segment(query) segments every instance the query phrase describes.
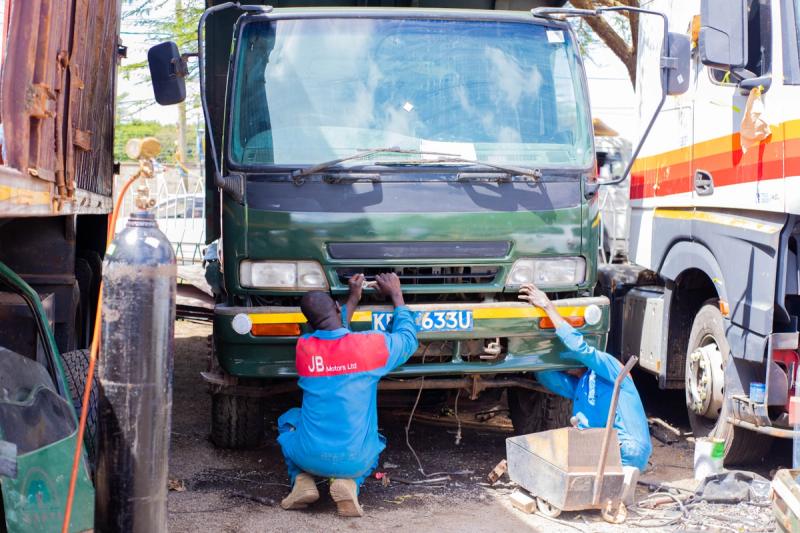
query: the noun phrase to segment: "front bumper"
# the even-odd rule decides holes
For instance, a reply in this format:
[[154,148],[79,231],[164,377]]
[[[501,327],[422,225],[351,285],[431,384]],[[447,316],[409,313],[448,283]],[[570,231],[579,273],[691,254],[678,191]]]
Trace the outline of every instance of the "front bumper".
[[[456,332],[423,332],[419,334],[420,342],[434,340],[507,339],[507,350],[498,360],[484,361],[466,360],[454,356],[451,361],[421,364],[407,363],[390,374],[395,377],[532,372],[563,369],[576,366],[569,361],[559,358],[564,348],[553,329],[541,329],[539,323],[545,312],[526,304],[514,302],[463,304],[411,304],[411,311],[469,309],[473,311],[474,326],[472,331]],[[218,304],[214,314],[214,336],[215,348],[220,366],[230,375],[240,377],[271,378],[296,378],[294,347],[297,337],[265,337],[236,333],[232,326],[233,317],[246,313],[254,324],[300,324],[303,333],[311,331],[298,307],[232,307]],[[603,350],[605,346],[609,322],[609,301],[604,296],[558,300],[554,301],[561,315],[567,317],[583,317],[587,307],[593,304],[602,310],[602,318],[598,323],[577,328],[589,344]],[[367,306],[356,309],[350,326],[355,332],[372,329],[372,311],[391,311],[388,306]]]

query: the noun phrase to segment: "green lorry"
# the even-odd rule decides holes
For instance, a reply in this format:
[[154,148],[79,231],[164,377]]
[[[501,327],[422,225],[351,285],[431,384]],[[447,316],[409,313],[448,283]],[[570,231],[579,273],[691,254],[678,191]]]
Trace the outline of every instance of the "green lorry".
[[[218,297],[214,313],[214,362],[203,375],[213,388],[212,441],[223,447],[255,446],[264,434],[266,397],[292,388],[296,374],[293,351],[298,336],[309,331],[297,304],[305,291],[323,290],[343,299],[351,275],[396,272],[419,325],[420,350],[380,385],[384,389],[416,389],[424,375],[426,388],[465,389],[473,399],[486,389],[506,390],[511,417],[517,431],[529,432],[567,423],[570,404],[544,392],[534,378],[537,371],[567,368],[551,322],[538,310],[517,300],[519,285],[532,282],[549,292],[564,316],[583,333],[590,344],[604,348],[609,324],[609,300],[595,295],[599,221],[593,132],[584,71],[575,35],[568,22],[529,11],[547,2],[472,1],[455,4],[435,1],[334,3],[335,7],[242,5],[209,1],[198,30],[201,94],[207,121],[207,239],[211,243],[207,275]],[[181,55],[173,42],[154,46],[150,56],[156,100],[173,104],[185,96]],[[355,331],[390,327],[390,307],[368,288],[349,326]]]

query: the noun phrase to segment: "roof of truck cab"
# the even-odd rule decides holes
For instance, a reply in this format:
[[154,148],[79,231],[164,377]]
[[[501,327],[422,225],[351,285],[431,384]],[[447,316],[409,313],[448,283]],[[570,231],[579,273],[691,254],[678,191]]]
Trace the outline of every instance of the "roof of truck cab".
[[[275,8],[267,17],[272,18],[338,18],[342,17],[365,18],[420,18],[470,20],[488,20],[504,22],[519,22],[549,25],[562,27],[569,26],[567,22],[559,20],[533,16],[530,11],[479,10],[473,9],[438,8],[406,8],[384,7],[294,7],[290,8]],[[260,17],[254,13],[253,17]]]

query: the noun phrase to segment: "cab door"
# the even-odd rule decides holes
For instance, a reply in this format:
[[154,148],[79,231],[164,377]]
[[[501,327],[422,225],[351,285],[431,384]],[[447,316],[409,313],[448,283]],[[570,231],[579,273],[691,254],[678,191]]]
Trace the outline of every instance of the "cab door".
[[[697,208],[744,209],[775,211],[783,211],[783,130],[781,114],[787,109],[780,74],[775,72],[775,38],[781,36],[773,20],[779,20],[777,3],[770,0],[748,0],[746,29],[747,39],[747,64],[741,69],[731,71],[702,66],[697,58],[699,73],[695,104],[694,127],[694,151],[692,163],[692,181],[693,203]],[[753,118],[758,116],[770,125],[771,134],[756,145],[748,146],[742,137],[743,120],[748,117]],[[749,85],[760,87],[762,94],[748,110]]]
[[[784,116],[781,120],[784,162],[784,210],[788,213],[800,214],[800,194],[794,193],[800,185],[800,109],[797,105],[800,94],[800,3],[795,0],[780,0],[780,10],[773,18],[773,28],[780,28],[780,34],[773,37],[774,47],[780,49],[782,80],[774,97],[777,107],[783,110]],[[773,76],[773,83],[781,82],[780,76]]]
[[[630,258],[636,264],[657,270],[670,246],[676,241],[691,238],[689,220],[681,215],[692,206],[692,188],[691,165],[694,139],[693,122],[693,96],[697,88],[697,68],[690,70],[690,89],[686,94],[667,97],[631,170],[630,201]],[[663,32],[662,21],[657,17],[641,16],[639,20],[639,33],[636,88],[641,136],[661,97],[660,60]],[[700,12],[699,0],[658,0],[647,4],[648,9],[669,13],[669,28],[670,32],[685,33],[690,27],[693,16]]]

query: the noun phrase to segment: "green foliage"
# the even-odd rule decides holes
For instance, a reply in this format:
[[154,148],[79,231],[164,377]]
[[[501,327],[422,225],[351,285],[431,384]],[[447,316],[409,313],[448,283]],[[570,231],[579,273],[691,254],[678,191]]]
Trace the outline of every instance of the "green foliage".
[[[147,37],[143,41],[149,46],[158,42],[175,41],[182,53],[196,52],[196,28],[205,5],[205,0],[122,0],[123,33]],[[179,105],[179,124],[175,126],[162,126],[154,121],[143,121],[136,118],[143,111],[157,104],[152,96],[144,98],[140,95],[135,99],[131,99],[125,94],[118,95],[116,106],[118,121],[115,143],[115,156],[120,160],[126,159],[123,147],[129,138],[151,135],[161,140],[163,151],[159,160],[170,163],[174,161],[179,128],[183,127],[186,142],[185,151],[187,162],[197,159],[195,145],[196,133],[191,125],[186,123],[186,112],[193,113],[199,108],[199,98],[196,90],[197,62],[190,60],[188,64],[187,88],[188,94],[186,102]],[[150,85],[149,67],[146,60],[124,63],[118,70],[120,76],[136,86]]]
[[[182,53],[197,52],[197,25],[204,9],[205,0],[126,0],[123,5],[122,19],[135,27],[139,31],[152,37],[154,41],[174,41]],[[122,66],[120,72],[124,75],[147,70],[147,62],[139,62]],[[188,80],[194,79],[197,75],[196,62],[190,61]],[[153,17],[158,13],[162,14],[160,18]],[[169,13],[168,17],[163,16],[164,13]]]
[[[117,161],[130,161],[125,152],[125,145],[131,138],[155,137],[161,142],[162,152],[158,158],[161,162],[170,164],[175,162],[175,156],[177,137],[177,126],[160,124],[156,121],[144,121],[136,119],[127,122],[119,122],[115,125],[114,156]],[[196,144],[196,131],[190,128],[187,132],[187,155],[189,160],[196,160],[195,148]]]

